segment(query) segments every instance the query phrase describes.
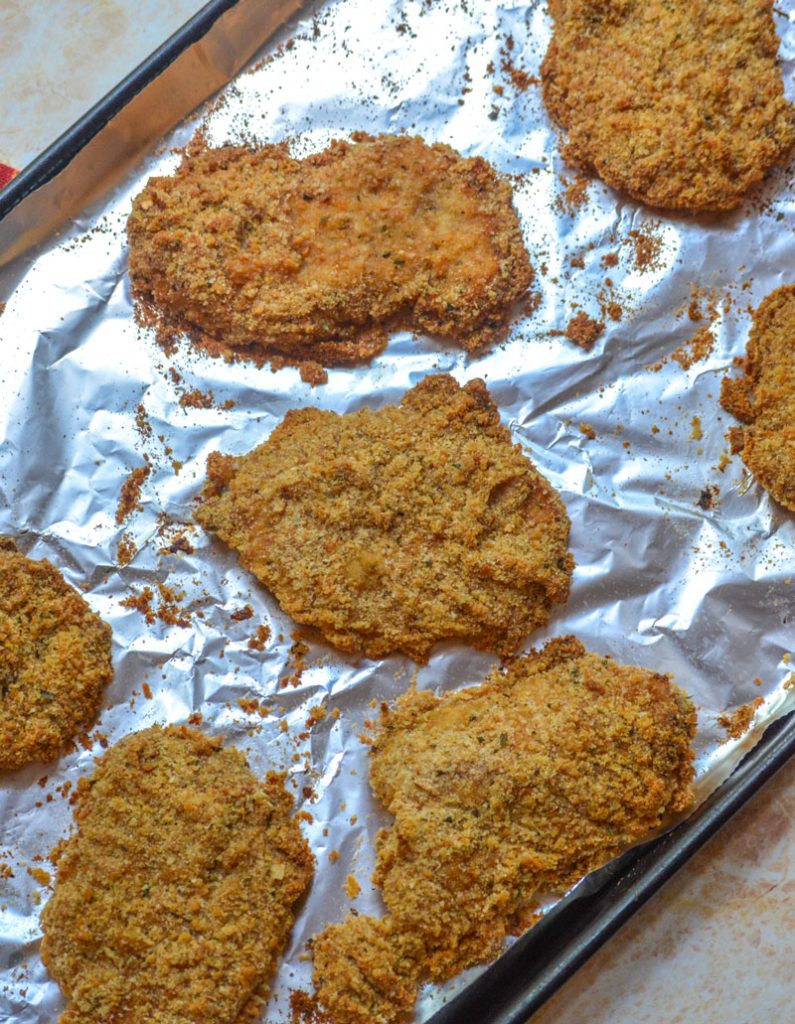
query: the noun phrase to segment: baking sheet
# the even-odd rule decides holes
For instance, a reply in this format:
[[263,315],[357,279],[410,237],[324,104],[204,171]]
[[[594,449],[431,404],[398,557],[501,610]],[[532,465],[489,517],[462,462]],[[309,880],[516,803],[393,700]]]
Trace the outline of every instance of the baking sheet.
[[[515,72],[536,76],[549,37],[550,21],[541,3],[339,0],[314,6],[273,41],[208,111],[182,125],[106,196],[50,242],[0,271],[0,298],[9,302],[0,320],[0,532],[15,534],[28,555],[50,558],[113,628],[116,675],[99,722],[85,743],[50,767],[35,766],[0,778],[0,860],[14,875],[0,881],[0,1023],[31,1024],[55,1019],[64,1002],[38,960],[39,913],[49,891],[28,873],[70,827],[69,789],[107,743],[154,722],[184,722],[199,713],[204,728],[245,749],[256,772],[283,766],[312,822],[303,826],[319,864],[312,890],[302,909],[266,1015],[271,1022],[287,1020],[289,991],[307,985],[312,966],[301,958],[308,937],[348,911],[379,912],[378,895],[370,883],[373,835],[389,820],[369,798],[366,749],[358,739],[378,700],[391,700],[408,687],[416,666],[402,657],[376,662],[348,658],[310,637],[305,670],[296,672],[292,624],[228,551],[188,525],[209,451],[245,452],[261,441],[290,407],[313,404],[340,411],[392,403],[427,372],[450,371],[461,381],[483,376],[515,437],[562,494],[572,521],[572,549],[578,564],[570,601],[527,645],[573,631],[592,649],[675,676],[699,706],[698,796],[701,800],[724,779],[769,721],[793,708],[789,663],[794,570],[793,519],[744,476],[738,458],[721,467],[730,419],[717,405],[721,376],[745,346],[751,307],[782,282],[793,259],[793,193],[787,171],[780,171],[739,213],[712,219],[661,217],[593,182],[578,206],[576,177],[561,164],[537,85]],[[311,152],[352,131],[414,132],[488,159],[512,178],[541,297],[537,311],[514,325],[506,342],[479,360],[425,338],[400,333],[369,367],[330,371],[328,385],[312,390],[289,368],[276,372],[199,356],[185,344],[168,357],[132,319],[123,230],[131,200],[151,173],[168,173],[200,122],[209,142],[290,140],[296,154]],[[494,658],[447,644],[417,674],[418,685],[453,690],[481,680]],[[152,470],[141,491],[142,507],[120,526],[115,520],[121,485],[148,457]],[[741,741],[727,741],[717,715],[762,696],[754,727]],[[605,331],[589,353],[559,334],[580,309],[605,322]],[[795,3],[776,8],[787,93],[793,95]],[[669,357],[711,317],[714,348],[687,369]],[[155,582],[185,594],[151,622],[123,602],[150,585],[154,614],[165,604]],[[423,992],[415,1019],[424,1020],[480,969]],[[248,646],[262,623],[273,636],[261,652]],[[139,552],[121,567],[117,547],[125,537]],[[353,902],[343,888],[351,872],[363,889]],[[706,320],[690,319],[694,288]],[[335,713],[306,726],[318,704]],[[610,319],[609,302],[621,307],[621,320]],[[252,618],[232,617],[249,604]]]

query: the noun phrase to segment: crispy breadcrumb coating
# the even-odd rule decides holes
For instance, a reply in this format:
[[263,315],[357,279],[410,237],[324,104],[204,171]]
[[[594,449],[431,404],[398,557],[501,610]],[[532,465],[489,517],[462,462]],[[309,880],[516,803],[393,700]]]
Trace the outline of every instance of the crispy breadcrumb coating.
[[238,552],[243,565],[271,589],[287,613],[302,624],[313,625],[341,649],[377,658],[397,651],[424,662],[435,642],[454,638],[502,654],[514,653],[528,634],[548,622],[552,606],[567,600],[573,561],[567,551],[569,523],[561,498],[511,439],[483,382],[477,379],[461,388],[450,375],[426,376],[398,405],[341,415],[312,408],[290,411],[264,444],[239,458],[212,454],[208,461],[208,482],[195,518]]
[[69,999],[59,1024],[240,1024],[257,1016],[293,922],[293,904],[304,892],[312,876],[313,859],[290,812],[292,802],[279,775],[271,773],[263,784],[248,768],[243,754],[186,727],[155,727],[127,736],[103,756],[91,778],[81,779],[75,816],[77,827],[60,856],[54,894],[43,912],[42,959]]
[[472,689],[440,696],[412,690],[391,709],[384,707],[372,750],[371,781],[374,793],[396,820],[378,835],[375,882],[382,888],[386,917],[350,916],[312,940],[318,1003],[334,1024],[393,1024],[411,1010],[421,981],[443,982],[470,965],[496,957],[540,890],[562,890],[690,805],[696,715],[688,697],[663,676],[586,652],[572,637],[555,640]]
[[732,451],[741,453],[744,463],[762,486],[780,503],[795,512],[795,285],[788,285],[777,289],[765,298],[755,313],[744,362],[744,377],[738,379],[724,378],[722,383],[721,402],[724,408],[748,426],[732,430]]
[[15,769],[32,761],[53,761],[65,743],[93,722],[100,708],[104,688],[112,680],[111,630],[48,561],[32,561],[17,551],[12,542],[4,540],[0,544],[0,768]]
[[726,210],[738,206],[746,192],[789,154],[795,137],[794,109],[785,101],[782,78],[777,62],[778,41],[772,16],[773,0],[550,0],[555,32],[542,67],[543,92],[548,111],[568,133],[563,158],[573,166],[599,175],[607,184],[651,205],[680,210]]
[[242,355],[261,362],[273,357],[331,365],[366,361],[385,348],[388,328],[408,328],[451,337],[470,351],[483,349],[503,333],[515,302],[526,297],[533,276],[509,186],[482,157],[465,159],[447,145],[426,145],[419,137],[353,135],[354,142],[334,141],[325,151],[297,161],[284,143],[261,148],[225,147],[187,157],[174,176],[152,178],[134,202],[128,225],[131,282],[135,298],[177,330],[186,330],[215,354]]

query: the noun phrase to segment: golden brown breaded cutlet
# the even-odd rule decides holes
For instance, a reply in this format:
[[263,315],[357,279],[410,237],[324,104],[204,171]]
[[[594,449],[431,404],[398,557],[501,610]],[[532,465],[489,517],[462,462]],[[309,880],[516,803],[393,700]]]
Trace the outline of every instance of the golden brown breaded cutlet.
[[525,297],[533,277],[510,187],[483,158],[465,158],[446,145],[427,145],[419,137],[355,134],[352,142],[336,141],[322,152],[297,161],[284,143],[255,149],[228,146],[186,157],[174,176],[152,178],[135,200],[128,223],[130,277],[135,298],[176,329],[189,331],[215,354],[241,355],[264,361],[274,356],[331,365],[366,361],[385,347],[388,327],[416,329],[449,337],[473,352],[492,343],[505,328],[515,302]]
[[18,552],[11,541],[0,538],[0,713],[0,769],[15,769],[33,761],[54,761],[64,744],[93,723],[99,710],[105,686],[112,680],[111,631],[49,561],[33,561]]
[[450,375],[427,376],[395,405],[341,415],[312,408],[290,411],[264,444],[239,458],[214,453],[208,460],[208,480],[195,518],[239,553],[242,564],[272,590],[284,610],[300,623],[315,626],[338,647],[375,658],[398,652],[424,662],[437,640],[458,640],[505,655],[515,652],[529,633],[548,622],[553,605],[566,601],[574,562],[567,552],[569,523],[561,498],[511,439],[483,382],[476,379],[462,388]]
[[784,97],[782,77],[777,64],[778,41],[772,16],[773,0],[549,0],[554,22],[553,38],[542,67],[543,94],[549,114],[567,131],[563,157],[571,165],[599,175],[607,184],[653,206],[691,211],[732,209],[739,204],[747,191],[788,155],[795,140],[795,115]]
[[42,958],[69,1001],[59,1024],[240,1024],[256,1016],[293,923],[294,905],[312,879],[313,858],[291,814],[292,803],[280,775],[270,774],[263,784],[249,769],[242,753],[187,727],[153,727],[124,738],[99,759],[92,777],[79,780],[76,828],[60,855],[54,893],[43,913]]
[[586,652],[572,637],[554,640],[473,688],[440,697],[413,689],[390,710],[384,706],[372,749],[371,784],[376,797],[394,817],[394,824],[378,834],[375,882],[381,887],[388,914],[380,919],[359,915],[330,926],[312,941],[316,999],[332,1024],[392,1024],[410,1013],[422,981],[443,982],[470,965],[497,957],[508,934],[525,925],[539,890],[562,890],[690,805],[696,715],[689,698],[664,676]]
[[795,512],[795,285],[788,285],[777,289],[766,297],[755,312],[743,366],[745,375],[740,379],[724,378],[722,383],[721,402],[724,408],[747,426],[733,429],[731,433],[733,452],[741,452],[744,463],[762,486],[780,503]]

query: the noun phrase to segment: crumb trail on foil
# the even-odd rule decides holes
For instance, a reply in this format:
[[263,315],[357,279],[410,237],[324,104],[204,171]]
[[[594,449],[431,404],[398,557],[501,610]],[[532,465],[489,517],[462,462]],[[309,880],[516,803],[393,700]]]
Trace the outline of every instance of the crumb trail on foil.
[[125,479],[121,489],[119,501],[115,517],[117,525],[124,523],[140,506],[141,489],[151,473],[151,465],[147,463],[142,466],[134,468]]
[[380,919],[356,914],[327,928],[312,941],[316,1003],[332,1024],[393,1024],[410,1014],[422,981],[443,982],[467,967],[499,956],[507,936],[531,924],[534,899],[541,890],[561,891],[690,805],[696,716],[690,699],[665,676],[589,653],[572,637],[554,640],[474,688],[440,696],[412,689],[391,709],[384,705],[372,747],[370,778],[375,796],[394,817],[394,824],[378,833],[375,881],[381,888],[388,913]]
[[763,697],[758,697],[753,700],[730,711],[726,712],[718,717],[718,723],[726,732],[731,739],[739,739],[748,731],[752,724],[757,710],[764,702]]

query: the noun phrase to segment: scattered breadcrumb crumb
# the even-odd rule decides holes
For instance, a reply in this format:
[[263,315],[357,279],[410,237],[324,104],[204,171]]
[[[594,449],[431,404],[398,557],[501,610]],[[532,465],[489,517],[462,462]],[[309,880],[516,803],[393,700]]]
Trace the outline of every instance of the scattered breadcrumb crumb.
[[710,326],[703,328],[680,346],[672,353],[670,358],[677,362],[683,369],[688,370],[696,363],[701,362],[713,352],[715,338]]
[[257,627],[255,635],[248,640],[247,647],[252,650],[264,651],[271,637],[271,630],[268,624],[262,624]]
[[569,321],[564,332],[565,337],[587,351],[592,349],[596,341],[604,331],[604,322],[596,320],[581,310]]
[[718,723],[732,739],[739,739],[750,727],[754,718],[756,711],[764,702],[763,697],[758,697],[751,701],[719,716]]
[[116,523],[120,525],[135,511],[140,508],[140,495],[142,486],[151,473],[151,467],[148,463],[130,471],[122,486],[115,518]]
[[361,887],[353,875],[349,874],[346,879],[345,883],[343,887],[346,894],[349,899],[352,900],[356,899],[361,893]]
[[119,566],[123,567],[127,565],[134,559],[138,552],[137,546],[129,534],[125,533],[119,541],[117,548],[117,561]]
[[647,226],[643,229],[634,229],[629,232],[629,238],[633,251],[635,268],[641,272],[658,269],[660,265],[660,259],[662,251],[662,241],[652,226]]
[[680,345],[669,355],[655,363],[647,366],[646,369],[658,372],[671,361],[675,361],[683,370],[688,370],[697,363],[705,360],[713,352],[715,340],[711,326],[705,326]]
[[[120,602],[121,607],[138,611],[149,625],[154,624],[158,620],[169,626],[189,627],[190,623],[189,614],[180,606],[185,597],[185,592],[174,588],[162,582],[156,582],[155,587],[157,595],[150,585],[144,586],[139,590],[133,589],[131,594]],[[155,606],[153,602],[159,598],[159,603]]]
[[212,391],[204,393],[198,388],[191,391],[183,393],[179,399],[179,403],[182,408],[208,409],[213,407],[216,400]]
[[246,605],[233,611],[230,616],[232,620],[237,622],[249,620],[254,617],[254,610],[251,604],[246,604]]

